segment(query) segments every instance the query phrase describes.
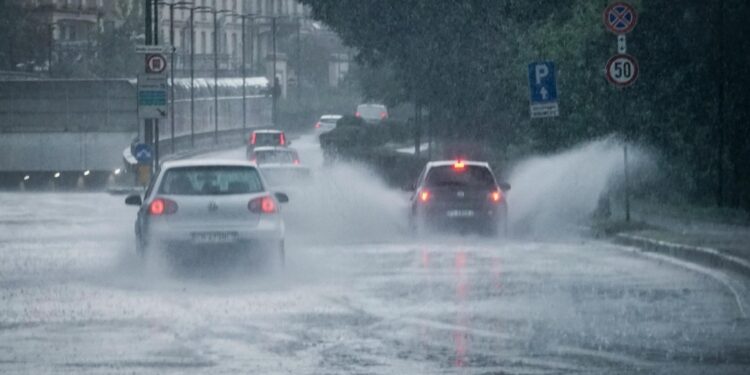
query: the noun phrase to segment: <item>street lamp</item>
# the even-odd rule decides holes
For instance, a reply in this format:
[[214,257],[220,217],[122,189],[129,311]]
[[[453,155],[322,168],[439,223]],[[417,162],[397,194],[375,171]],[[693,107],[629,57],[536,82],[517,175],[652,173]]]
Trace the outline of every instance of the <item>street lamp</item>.
[[194,102],[194,66],[195,46],[194,15],[196,11],[205,11],[213,9],[205,6],[200,6],[184,8],[189,10],[190,26],[190,133],[190,137],[191,147],[194,147],[194,113],[195,109]]
[[241,27],[242,31],[241,30],[242,35],[241,39],[242,47],[241,71],[242,79],[242,117],[243,135],[246,128],[246,34],[245,27],[246,23],[246,19],[252,19],[256,16],[252,13],[242,14],[233,13],[232,15],[236,17],[240,17],[242,25]]
[[174,107],[174,64],[175,50],[174,43],[175,45],[174,36],[174,10],[175,6],[193,5],[192,1],[180,1],[178,2],[158,2],[157,5],[166,5],[169,7],[170,27],[169,37],[171,50],[170,53],[170,125],[171,141],[170,139],[171,152],[175,153],[175,130]]
[[211,8],[210,10],[201,10],[203,11],[212,13],[213,17],[214,35],[213,47],[214,57],[214,129],[215,127],[214,136],[214,142],[218,144],[218,73],[218,27],[217,18],[218,14],[230,14],[233,12],[229,10],[216,10]]

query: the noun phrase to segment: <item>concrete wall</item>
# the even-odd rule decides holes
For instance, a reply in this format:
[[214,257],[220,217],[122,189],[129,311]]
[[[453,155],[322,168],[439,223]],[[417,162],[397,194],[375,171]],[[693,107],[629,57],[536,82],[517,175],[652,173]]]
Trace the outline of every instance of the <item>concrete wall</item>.
[[25,172],[48,171],[82,171],[87,170],[110,171],[122,166],[122,150],[129,145],[136,133],[124,132],[94,132],[84,133],[60,132],[38,133],[6,133],[0,135],[0,171],[21,171]]

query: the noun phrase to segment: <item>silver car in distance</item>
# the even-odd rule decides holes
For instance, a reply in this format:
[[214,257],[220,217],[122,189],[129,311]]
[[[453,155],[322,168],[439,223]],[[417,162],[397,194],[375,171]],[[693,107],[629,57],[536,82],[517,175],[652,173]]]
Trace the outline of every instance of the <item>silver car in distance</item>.
[[264,260],[284,265],[284,222],[279,211],[279,204],[288,202],[288,196],[283,193],[273,193],[268,190],[268,185],[255,164],[247,161],[195,160],[165,161],[156,174],[142,199],[139,194],[126,197],[126,204],[140,206],[135,224],[136,248],[139,255],[143,256],[154,250],[166,251],[178,255],[182,252],[193,249],[234,249],[248,252],[251,256],[260,255]]

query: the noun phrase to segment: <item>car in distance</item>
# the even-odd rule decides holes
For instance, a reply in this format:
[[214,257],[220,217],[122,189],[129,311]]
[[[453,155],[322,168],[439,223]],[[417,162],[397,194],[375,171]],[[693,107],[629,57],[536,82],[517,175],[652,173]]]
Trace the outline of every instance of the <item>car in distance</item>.
[[322,133],[327,132],[336,128],[337,121],[344,117],[341,115],[330,114],[326,114],[321,116],[314,126],[314,131],[319,134]]
[[126,198],[126,204],[140,206],[135,224],[136,248],[139,255],[144,256],[153,251],[160,250],[175,255],[194,249],[233,249],[248,253],[254,258],[258,256],[267,261],[283,266],[285,257],[284,242],[285,227],[278,205],[289,201],[285,193],[272,193],[258,168],[252,163],[246,161],[182,160],[164,162],[155,175],[143,198],[139,195],[131,195]]
[[388,110],[386,106],[381,104],[361,104],[357,106],[355,114],[356,117],[360,118],[369,124],[377,124],[389,118]]
[[509,183],[498,184],[488,163],[476,161],[446,160],[427,163],[414,187],[410,202],[409,222],[412,229],[418,233],[431,229],[456,229],[461,232],[474,231],[496,236],[499,232],[505,233],[507,226],[507,202],[505,193],[510,189]]
[[257,164],[267,182],[273,187],[285,187],[302,186],[309,182],[311,175],[309,168],[301,164],[298,152],[292,148],[263,146],[255,148],[251,154],[250,161]]
[[250,134],[247,145],[247,151],[248,159],[250,154],[255,147],[266,146],[288,147],[291,143],[287,138],[284,132],[285,131],[273,129],[264,129],[262,130],[255,130]]

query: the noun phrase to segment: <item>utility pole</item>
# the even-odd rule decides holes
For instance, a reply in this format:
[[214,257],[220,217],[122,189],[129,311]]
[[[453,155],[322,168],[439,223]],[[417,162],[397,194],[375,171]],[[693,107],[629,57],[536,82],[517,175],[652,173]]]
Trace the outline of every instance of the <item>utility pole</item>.
[[272,23],[272,48],[273,52],[272,69],[272,80],[273,84],[272,97],[272,124],[275,129],[277,126],[277,113],[278,93],[279,87],[278,89],[277,71],[277,67],[276,32],[276,24],[277,16],[271,17]]

